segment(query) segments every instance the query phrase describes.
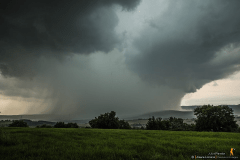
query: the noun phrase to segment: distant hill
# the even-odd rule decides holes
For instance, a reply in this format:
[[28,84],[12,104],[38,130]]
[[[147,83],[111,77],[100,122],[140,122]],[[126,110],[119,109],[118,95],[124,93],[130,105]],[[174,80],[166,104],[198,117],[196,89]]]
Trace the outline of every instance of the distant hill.
[[[233,105],[223,104],[226,105],[231,108],[233,109],[234,113],[234,115],[240,115],[240,104],[238,105]],[[197,109],[197,106],[203,106],[201,105],[195,105],[191,106],[181,106],[182,109],[189,110],[193,111],[196,107]]]
[[[194,106],[181,106],[181,108],[186,110],[190,110],[193,111],[195,108],[199,107],[197,105],[194,105]],[[199,106],[200,106],[200,105]]]
[[0,115],[0,120],[13,120],[26,119],[34,121],[44,121],[59,122],[59,121],[66,122],[81,123],[85,123],[89,121],[88,119],[80,120],[74,120],[70,118],[72,117],[60,115],[46,114],[33,114],[31,115]]
[[[0,120],[11,120],[28,119],[34,121],[41,121],[62,122],[69,122],[81,124],[87,123],[92,119],[95,117],[90,117],[87,119],[78,119],[72,118],[69,116],[58,115],[50,114],[33,114],[31,115],[0,115]],[[136,115],[129,117],[120,117],[118,118],[127,120],[140,119],[147,119],[153,116],[155,117],[168,118],[172,116],[173,117],[186,119],[188,118],[189,119],[196,118],[193,111],[197,106],[203,106],[201,105],[193,105],[191,106],[181,106],[181,108],[188,111],[171,110],[167,110],[152,112]],[[234,115],[239,116],[240,114],[240,105],[227,105],[234,110]]]
[[123,118],[127,120],[134,119],[147,119],[153,116],[156,118],[157,117],[165,118],[174,117],[178,118],[187,119],[196,118],[196,117],[193,112],[194,111],[186,111],[170,110],[162,110],[164,111],[151,112],[144,114],[136,116]]

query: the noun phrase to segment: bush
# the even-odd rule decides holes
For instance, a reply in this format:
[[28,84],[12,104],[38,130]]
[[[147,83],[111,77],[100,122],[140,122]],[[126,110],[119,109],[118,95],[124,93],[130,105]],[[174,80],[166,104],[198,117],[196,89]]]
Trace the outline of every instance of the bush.
[[93,120],[89,121],[90,126],[93,128],[110,129],[130,129],[131,127],[128,122],[127,122],[123,120],[119,120],[118,116],[117,118],[116,116],[115,118],[116,112],[112,111],[109,113],[101,114],[101,115],[97,117],[99,118],[91,119]]
[[76,124],[78,123],[72,123],[64,124],[64,122],[57,122],[54,126],[54,128],[78,128],[80,127]]
[[237,127],[239,128],[235,131],[238,132],[240,133],[240,127]]
[[191,124],[183,123],[182,130],[185,131],[195,131],[196,125],[195,124]]
[[45,124],[38,126],[35,127],[38,128],[54,128],[52,126]]
[[131,128],[130,124],[126,121],[122,120],[120,120],[119,123],[119,129],[131,129]]
[[170,130],[177,130],[178,131],[183,130],[183,125],[184,127],[183,120],[184,119],[180,118],[171,117],[169,118],[170,126]]
[[141,130],[141,128],[139,127],[134,126],[130,129],[137,130]]
[[7,127],[29,127],[26,122],[25,122],[21,120],[15,120]]
[[64,122],[57,122],[54,126],[54,128],[65,128],[65,126]]
[[78,123],[68,123],[67,125],[66,123],[66,128],[78,128],[80,127],[76,124]]
[[146,126],[146,129],[149,130],[166,130],[183,131],[194,131],[195,129],[195,125],[193,124],[189,124],[191,125],[184,123],[183,124],[183,119],[181,118],[170,117],[168,120],[162,120],[162,118],[156,118],[155,120],[154,115],[151,119],[150,117],[149,120]]
[[150,117],[146,125],[146,129],[149,130],[158,130],[163,128],[163,123],[161,122],[162,118],[157,118],[156,120],[154,116],[153,115],[151,119]]

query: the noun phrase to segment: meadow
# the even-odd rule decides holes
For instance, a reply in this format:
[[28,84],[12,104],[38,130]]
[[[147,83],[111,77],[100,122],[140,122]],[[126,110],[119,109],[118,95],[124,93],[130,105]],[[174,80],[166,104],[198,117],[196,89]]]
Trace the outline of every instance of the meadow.
[[240,133],[220,132],[207,132],[185,131],[167,131],[159,130],[107,129],[77,128],[27,128],[5,127],[0,127],[0,160],[12,159],[16,160],[33,159],[41,160],[45,159],[50,160],[59,160],[63,159],[74,160],[123,160],[184,160],[191,159],[191,155],[207,156],[209,152],[227,153],[225,156],[229,156],[230,149],[235,147],[234,156],[240,157]]

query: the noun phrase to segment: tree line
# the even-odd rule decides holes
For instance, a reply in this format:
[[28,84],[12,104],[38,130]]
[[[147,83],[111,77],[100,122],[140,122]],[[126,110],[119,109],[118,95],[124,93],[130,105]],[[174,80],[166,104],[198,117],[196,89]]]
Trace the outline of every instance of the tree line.
[[[45,124],[38,126],[35,127],[38,128],[77,128],[80,127],[76,124],[78,123],[70,123],[66,124],[63,122],[57,122],[53,127],[50,125]],[[29,127],[27,123],[22,120],[15,120],[7,127]]]
[[[200,106],[194,109],[194,113],[197,117],[194,124],[190,124],[184,123],[182,118],[171,117],[165,120],[160,117],[156,118],[153,116],[149,118],[145,128],[148,130],[163,130],[186,131],[203,131],[226,132],[240,132],[240,128],[234,119],[233,110],[227,106],[217,106],[205,105],[201,107]],[[89,122],[91,128],[110,129],[130,129],[132,128],[127,121],[123,120],[119,120],[116,116],[116,112],[112,111],[109,113],[102,114]],[[64,122],[57,122],[54,126],[54,128],[78,128],[78,125],[76,123],[72,123],[64,124]],[[26,122],[20,121],[12,121],[14,122],[8,126],[10,127],[28,127]],[[41,126],[37,126],[37,128],[50,128],[53,126],[43,125]]]
[[195,119],[195,124],[190,124],[183,123],[183,119],[179,118],[171,117],[167,120],[163,120],[160,118],[149,118],[146,129],[153,130],[167,130],[198,131],[204,131],[225,132],[240,132],[240,129],[238,125],[234,119],[233,110],[226,105],[224,106],[217,106],[205,105],[201,107],[200,106],[194,109],[194,113],[197,117],[196,121]]

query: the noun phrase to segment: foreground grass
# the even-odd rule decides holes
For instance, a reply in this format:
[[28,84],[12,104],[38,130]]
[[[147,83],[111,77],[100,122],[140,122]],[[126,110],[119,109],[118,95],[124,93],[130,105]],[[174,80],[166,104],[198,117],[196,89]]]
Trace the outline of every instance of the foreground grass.
[[129,130],[93,129],[79,129],[69,128],[65,129],[61,128],[0,128],[0,159],[15,159],[45,159],[49,160],[54,159],[64,159],[101,160],[99,159],[106,160],[134,160],[138,159],[141,160],[182,160],[191,159],[191,156],[196,154],[202,156],[206,155],[210,152],[226,153],[226,156],[229,156],[230,148],[235,148],[234,155],[240,157],[240,133],[208,132],[174,131],[133,130]]

